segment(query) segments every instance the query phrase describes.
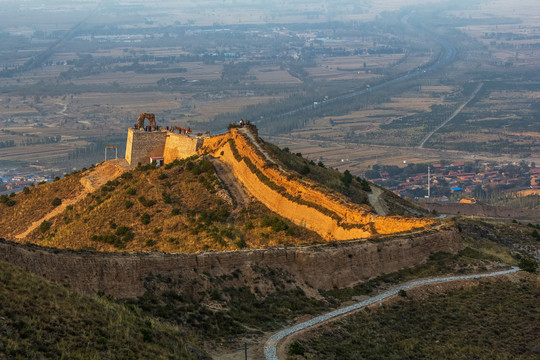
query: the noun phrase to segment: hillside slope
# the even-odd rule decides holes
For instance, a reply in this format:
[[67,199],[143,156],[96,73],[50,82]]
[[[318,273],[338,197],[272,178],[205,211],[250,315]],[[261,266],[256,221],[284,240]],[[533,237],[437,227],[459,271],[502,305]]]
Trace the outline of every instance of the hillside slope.
[[438,224],[432,219],[426,218],[419,208],[360,178],[315,164],[263,141],[257,136],[256,127],[247,127],[206,139],[200,155],[170,161],[166,166],[159,168],[149,165],[130,169],[123,161],[110,161],[76,172],[52,183],[29,188],[12,197],[3,197],[0,206],[0,237],[19,242],[29,242],[52,247],[106,251],[157,251],[172,252],[221,251],[284,245],[294,246],[328,241],[361,239],[407,232],[422,232]]
[[83,296],[65,288],[51,283],[18,267],[0,261],[0,325],[0,358],[23,359],[59,358],[80,359],[147,359],[151,358],[186,359],[207,359],[208,357],[194,347],[195,337],[177,327],[141,315],[139,310],[120,305],[105,298]]
[[[220,251],[281,245],[296,245],[323,241],[317,234],[298,226],[270,211],[261,204],[248,197],[241,204],[233,198],[216,175],[213,163],[202,157],[175,162],[159,169],[149,165],[130,171],[114,171],[111,177],[96,175],[107,173],[102,169],[114,167],[106,162],[93,168],[72,174],[50,184],[40,185],[18,194],[11,198],[15,203],[12,207],[0,203],[0,216],[4,223],[0,236],[10,240],[33,243],[50,247],[107,251],[144,251],[189,252],[213,250]],[[92,178],[95,191],[89,192],[88,180]],[[74,197],[80,200],[76,202],[69,202]],[[58,197],[57,206],[52,204]]]

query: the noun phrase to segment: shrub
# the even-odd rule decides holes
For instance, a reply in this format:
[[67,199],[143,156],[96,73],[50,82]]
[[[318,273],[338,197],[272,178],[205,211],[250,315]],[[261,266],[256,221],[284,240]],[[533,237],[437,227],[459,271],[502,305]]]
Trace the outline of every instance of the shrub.
[[361,187],[362,190],[368,192],[372,192],[371,187],[368,181],[365,179],[358,177],[357,176],[356,180],[360,183]]
[[538,268],[538,264],[532,259],[526,258],[521,258],[519,265],[520,269],[531,273],[535,273],[536,272]]
[[142,224],[145,225],[149,224],[151,219],[150,215],[147,213],[143,213],[140,218]]
[[134,203],[128,200],[125,200],[124,203],[126,209],[127,209],[131,208],[134,204]]
[[165,173],[161,173],[158,177],[159,180],[163,180],[168,178],[168,177]]
[[28,187],[24,187],[23,192],[25,194],[29,194],[30,193],[30,189]]
[[261,223],[261,227],[271,227],[271,229],[275,232],[284,231],[288,229],[289,227],[287,223],[283,220],[277,217],[267,216],[262,219]]
[[179,215],[180,213],[180,209],[178,208],[173,208],[171,211],[171,215]]
[[240,238],[235,241],[235,245],[236,245],[238,249],[242,249],[247,247],[247,243],[246,242],[243,238]]
[[163,202],[166,204],[170,204],[172,201],[171,197],[170,196],[170,195],[165,192],[163,192],[162,195]]
[[348,187],[351,183],[353,179],[353,177],[349,170],[345,170],[345,171],[342,178],[341,179],[342,182]]
[[1,195],[0,198],[0,203],[6,204],[5,205],[10,207],[15,205],[16,203],[16,201],[15,201],[6,195]]
[[297,355],[301,355],[302,357],[305,353],[306,349],[297,341],[296,341],[292,343],[289,348],[288,354],[292,356]]
[[129,195],[135,195],[137,191],[136,190],[135,188],[131,187],[127,189],[126,193]]
[[299,172],[301,175],[306,175],[310,173],[310,169],[308,165],[303,165],[301,169],[300,168]]
[[126,172],[122,174],[121,177],[121,178],[126,179],[131,179],[133,178],[133,174],[130,172]]
[[40,231],[43,233],[47,232],[50,229],[51,225],[51,224],[45,220],[40,224]]
[[148,199],[147,200],[144,196],[140,196],[138,199],[141,204],[146,207],[153,207],[151,206],[155,205],[156,201]]
[[232,229],[230,228],[225,228],[220,231],[220,233],[221,235],[226,237],[230,239],[232,239],[234,238],[234,234]]
[[52,200],[51,204],[56,207],[57,206],[59,206],[62,202],[60,198],[56,197]]

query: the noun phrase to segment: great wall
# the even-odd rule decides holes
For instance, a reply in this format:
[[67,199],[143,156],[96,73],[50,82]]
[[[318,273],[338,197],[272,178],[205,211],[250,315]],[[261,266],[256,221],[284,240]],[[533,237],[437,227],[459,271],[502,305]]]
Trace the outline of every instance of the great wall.
[[118,254],[50,249],[0,240],[0,259],[23,267],[46,278],[86,293],[102,292],[119,297],[135,297],[144,294],[144,280],[151,274],[184,279],[186,293],[193,293],[195,282],[198,291],[204,291],[205,285],[200,272],[216,276],[222,276],[238,270],[246,277],[253,272],[253,266],[281,269],[292,275],[298,283],[314,289],[327,289],[350,286],[368,278],[418,264],[427,260],[431,254],[438,252],[457,252],[463,247],[461,236],[454,228],[445,226],[432,219],[377,215],[370,206],[351,203],[344,197],[283,169],[265,152],[255,128],[233,128],[225,134],[214,136],[190,136],[169,131],[146,131],[139,129],[128,129],[125,163],[131,168],[148,161],[150,156],[163,157],[165,163],[195,155],[206,155],[230,171],[236,181],[253,197],[275,212],[302,226],[314,230],[329,242],[325,245],[282,248],[189,254],[139,253]]
[[236,270],[242,274],[237,286],[254,285],[253,267],[279,269],[292,275],[297,285],[307,288],[327,290],[355,285],[359,282],[385,273],[389,273],[425,262],[431,254],[438,252],[454,253],[462,249],[462,241],[458,232],[453,230],[434,231],[417,236],[405,236],[386,240],[337,243],[321,246],[262,249],[220,253],[216,252],[184,254],[142,253],[137,254],[121,253],[107,253],[61,250],[45,248],[33,245],[24,245],[0,240],[0,259],[15,264],[55,282],[89,294],[100,292],[123,298],[140,297],[145,291],[145,279],[153,274],[172,279],[181,279],[181,290],[190,295],[209,290],[212,285],[208,277],[228,276]]
[[277,165],[258,143],[258,137],[254,127],[233,128],[227,133],[210,137],[191,137],[183,134],[161,131],[148,132],[129,128],[126,150],[126,159],[131,166],[140,163],[147,163],[149,156],[162,156],[166,164],[178,159],[182,159],[195,155],[208,154],[225,163],[249,194],[264,204],[271,210],[299,225],[315,231],[327,240],[350,240],[371,237],[378,234],[393,234],[408,231],[416,231],[425,230],[436,224],[435,220],[423,218],[410,218],[394,216],[378,216],[370,206],[353,204],[339,194],[333,193],[314,183],[302,179]]

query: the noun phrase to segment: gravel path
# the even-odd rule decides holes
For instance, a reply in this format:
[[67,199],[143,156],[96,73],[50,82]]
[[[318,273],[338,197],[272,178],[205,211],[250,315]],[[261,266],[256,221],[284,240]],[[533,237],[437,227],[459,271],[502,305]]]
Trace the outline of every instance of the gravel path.
[[483,274],[476,274],[460,276],[441,277],[415,281],[409,283],[403,284],[383,293],[347,307],[339,309],[323,315],[321,315],[310,320],[296,325],[273,334],[266,343],[264,349],[264,355],[267,360],[278,360],[276,349],[278,342],[288,336],[297,332],[319,324],[334,318],[362,308],[369,305],[376,303],[396,294],[401,290],[409,289],[418,286],[428,284],[460,280],[474,279],[498,276],[513,273],[521,270],[517,267],[513,267],[507,270]]

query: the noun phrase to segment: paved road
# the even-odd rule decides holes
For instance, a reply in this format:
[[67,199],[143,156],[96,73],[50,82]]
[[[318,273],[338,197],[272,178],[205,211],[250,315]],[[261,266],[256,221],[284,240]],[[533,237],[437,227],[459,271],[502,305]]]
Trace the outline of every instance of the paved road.
[[273,334],[266,343],[264,349],[264,355],[267,360],[278,360],[276,349],[277,344],[286,337],[300,331],[319,324],[334,318],[354,311],[375,303],[379,302],[388,297],[395,295],[400,291],[427,284],[437,283],[461,280],[474,279],[498,276],[513,273],[521,270],[517,267],[513,267],[507,270],[483,274],[476,274],[460,276],[441,277],[415,281],[405,284],[403,284],[383,293],[347,307],[339,309],[323,315],[321,315],[310,320],[296,325]]
[[[453,61],[457,53],[456,49],[451,43],[444,39],[440,38],[434,38],[441,45],[442,51],[441,55],[435,62],[421,66],[405,74],[383,82],[370,88],[365,88],[340,95],[327,99],[316,104],[311,104],[298,108],[273,116],[271,116],[256,120],[252,120],[251,122],[257,124],[270,121],[273,119],[287,117],[299,113],[312,110],[317,108],[326,106],[334,102],[348,99],[371,92],[408,80],[425,75],[430,72],[440,68],[448,64]],[[226,132],[226,129],[221,129],[213,133],[216,134],[221,134]],[[401,20],[406,23],[408,20],[408,15]]]
[[432,135],[443,127],[449,122],[457,116],[469,102],[473,100],[482,87],[484,83],[480,83],[477,87],[465,102],[452,113],[451,116],[447,119],[441,124],[427,135],[424,138],[419,145],[418,148],[423,148],[425,143],[430,139]]

